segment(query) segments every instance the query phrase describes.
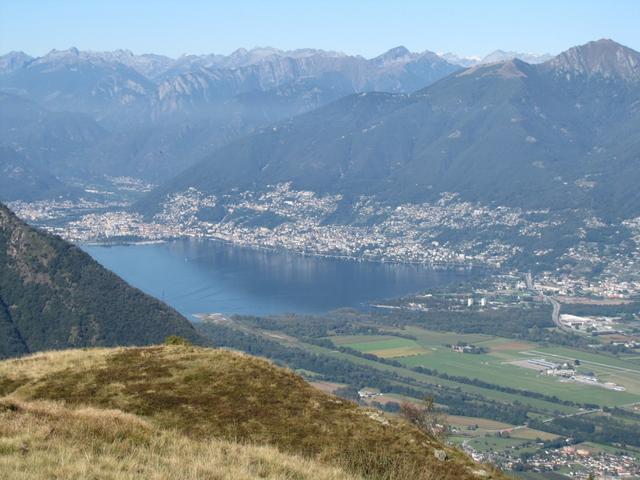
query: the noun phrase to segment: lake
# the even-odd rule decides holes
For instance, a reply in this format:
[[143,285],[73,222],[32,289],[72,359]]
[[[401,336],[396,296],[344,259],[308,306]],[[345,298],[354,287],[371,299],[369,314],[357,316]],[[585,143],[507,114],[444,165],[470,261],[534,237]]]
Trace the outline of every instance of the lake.
[[342,307],[358,307],[377,300],[394,297],[476,277],[477,273],[465,270],[436,270],[413,265],[386,264],[339,259],[304,256],[291,253],[251,249],[208,240],[178,240],[164,243],[107,246],[85,245],[81,247],[103,265],[145,292],[163,300],[193,320],[193,314],[216,312],[264,315],[282,313],[319,313]]

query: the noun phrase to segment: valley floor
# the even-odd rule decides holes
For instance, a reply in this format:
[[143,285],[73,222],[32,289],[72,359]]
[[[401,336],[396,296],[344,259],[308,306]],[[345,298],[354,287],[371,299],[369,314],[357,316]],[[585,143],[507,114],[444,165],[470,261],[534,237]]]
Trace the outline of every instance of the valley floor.
[[[640,426],[640,363],[633,353],[615,355],[591,348],[562,345],[511,335],[510,322],[517,326],[515,332],[539,318],[546,323],[552,339],[551,309],[544,308],[537,314],[536,308],[519,305],[488,313],[492,326],[482,328],[483,309],[455,307],[442,313],[443,324],[434,324],[439,306],[435,298],[428,299],[431,315],[415,308],[414,297],[407,300],[412,308],[401,302],[394,308],[370,312],[340,311],[315,317],[291,315],[265,318],[242,316],[203,316],[199,329],[207,335],[220,335],[227,344],[286,364],[306,377],[319,388],[389,412],[397,412],[405,402],[419,404],[424,396],[433,397],[447,415],[450,442],[460,446],[477,460],[496,463],[507,470],[563,471],[575,477],[610,474],[640,476],[640,444],[635,433]],[[528,313],[517,320],[511,317],[516,310]],[[469,316],[469,333],[465,332],[465,316]],[[458,331],[444,330],[446,324]]]

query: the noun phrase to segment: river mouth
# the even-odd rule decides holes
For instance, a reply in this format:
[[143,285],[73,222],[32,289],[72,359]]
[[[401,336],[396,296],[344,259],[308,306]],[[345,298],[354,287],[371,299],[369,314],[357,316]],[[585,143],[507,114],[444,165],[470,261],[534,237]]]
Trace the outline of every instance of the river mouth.
[[196,320],[195,314],[215,312],[229,314],[267,315],[288,313],[307,314],[318,314],[339,308],[364,306],[374,301],[441,287],[454,283],[468,281],[481,275],[480,270],[432,268],[417,265],[391,264],[309,256],[292,253],[252,249],[210,240],[183,239],[160,243],[109,245],[82,245],[83,249],[99,262],[134,286],[164,301],[192,320]]

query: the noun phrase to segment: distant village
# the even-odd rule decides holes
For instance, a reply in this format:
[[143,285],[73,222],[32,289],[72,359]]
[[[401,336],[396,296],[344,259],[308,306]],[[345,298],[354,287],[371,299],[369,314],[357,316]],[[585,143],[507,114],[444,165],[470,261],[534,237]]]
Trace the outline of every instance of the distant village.
[[[112,191],[93,187],[86,190],[101,195],[102,200],[15,202],[9,205],[22,218],[75,242],[159,241],[180,238],[215,239],[242,246],[290,251],[306,254],[374,261],[463,267],[482,266],[500,269],[523,250],[502,239],[500,232],[517,230],[520,236],[534,238],[560,221],[547,212],[527,212],[516,208],[487,206],[463,201],[454,193],[443,194],[435,203],[406,204],[395,207],[385,206],[371,197],[362,197],[352,206],[356,220],[347,225],[325,221],[335,212],[341,199],[341,195],[318,195],[313,192],[294,190],[290,183],[274,185],[265,192],[239,192],[219,198],[191,188],[167,198],[158,213],[150,220],[127,209],[129,202],[121,199],[132,191],[140,194],[150,190],[153,186],[129,177],[108,178]],[[640,255],[640,221],[630,220],[622,224],[636,239],[636,253],[611,253],[612,257],[603,258],[588,245],[582,243],[568,249],[562,258],[576,264],[606,261],[606,266],[597,281],[573,271],[550,271],[538,276],[537,283],[542,292],[555,295],[590,295],[608,298],[627,298],[640,292],[640,263],[633,260]],[[491,240],[471,240],[467,238],[442,240],[443,232],[479,232],[473,238],[487,237],[483,232],[495,232]],[[209,213],[221,205],[225,206],[220,218],[211,218]],[[532,216],[547,216],[547,220],[527,220]],[[595,219],[586,219],[590,226],[599,225]],[[535,250],[534,256],[549,253]]]

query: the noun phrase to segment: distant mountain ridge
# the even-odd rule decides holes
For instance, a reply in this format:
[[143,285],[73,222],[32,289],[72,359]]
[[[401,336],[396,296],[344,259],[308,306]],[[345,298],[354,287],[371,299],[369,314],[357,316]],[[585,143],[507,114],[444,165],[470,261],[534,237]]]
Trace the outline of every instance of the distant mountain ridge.
[[[103,93],[115,95],[120,103],[131,103],[140,95],[148,96],[150,105],[161,101],[172,87],[183,93],[191,77],[203,86],[203,82],[212,82],[216,96],[228,96],[252,90],[267,90],[302,78],[341,75],[350,82],[350,93],[372,89],[408,92],[426,85],[452,72],[457,68],[431,52],[411,53],[403,47],[397,47],[373,59],[314,49],[286,51],[270,48],[240,49],[228,56],[216,55],[186,55],[174,60],[164,56],[151,54],[135,55],[126,49],[107,52],[81,51],[75,48],[64,50],[53,50],[43,57],[31,58],[20,52],[12,52],[0,58],[0,87],[17,89],[31,95],[41,96],[47,103],[65,93],[64,89],[56,93],[58,85],[49,83],[59,77],[68,80],[78,95],[98,96]],[[395,74],[401,76],[393,83],[386,79],[389,74],[385,69],[391,65],[380,60],[392,58]],[[82,84],[81,74],[85,74],[90,83]],[[408,67],[406,72],[397,71],[400,65]],[[46,85],[39,84],[39,79],[46,80]],[[47,95],[39,89],[47,89]]]
[[476,64],[486,64],[500,62],[516,59],[523,61],[530,64],[536,64],[543,63],[552,59],[554,56],[550,54],[543,54],[527,53],[511,51],[496,50],[479,60]]
[[[181,198],[192,188],[217,200],[215,215],[199,210],[195,218],[210,219],[224,235],[227,229],[240,236],[245,225],[270,226],[273,218],[264,213],[264,198],[269,199],[278,185],[295,193],[336,200],[330,214],[318,214],[318,229],[341,231],[357,226],[367,226],[371,240],[384,230],[397,240],[398,209],[410,211],[401,221],[415,223],[415,239],[434,235],[438,245],[464,241],[482,246],[472,251],[476,256],[491,249],[499,228],[489,217],[480,223],[487,231],[463,226],[475,224],[470,218],[454,228],[442,223],[428,228],[433,219],[428,212],[453,197],[482,209],[495,209],[494,214],[511,209],[514,219],[504,222],[503,247],[514,261],[542,264],[538,255],[546,255],[550,265],[586,239],[632,245],[629,230],[620,223],[640,217],[640,131],[640,83],[635,78],[634,69],[640,53],[624,47],[596,42],[576,48],[545,63],[532,65],[517,59],[472,67],[453,74],[413,94],[371,93],[354,94],[226,145],[141,199],[135,208],[149,217],[169,210],[173,199]],[[252,198],[256,212],[238,207],[253,205],[241,198]],[[443,213],[454,215],[457,207],[453,205]],[[425,250],[431,241],[416,240]],[[275,233],[266,241],[278,241]]]
[[[43,57],[33,58],[18,51],[0,57],[0,94],[23,100],[25,107],[24,114],[13,107],[6,111],[0,109],[0,139],[0,143],[19,150],[37,166],[56,176],[88,178],[124,174],[156,181],[167,179],[211,151],[262,126],[308,111],[354,92],[381,90],[408,92],[422,88],[460,68],[429,52],[417,54],[398,48],[372,59],[313,49],[285,51],[270,48],[240,49],[229,55],[188,55],[175,59],[153,54],[135,55],[129,51],[93,52],[72,48],[65,50],[53,50]],[[58,130],[78,131],[73,119],[86,114],[88,127],[94,124],[102,131],[100,138],[80,148],[75,134],[69,145],[53,149],[44,141],[47,131],[28,103],[57,116]],[[17,114],[22,116],[24,125],[17,133],[13,124]]]
[[[629,171],[621,156],[614,156],[614,151],[623,151],[618,134],[633,127],[640,118],[636,103],[640,96],[637,69],[640,54],[630,49],[600,41],[570,50],[543,64],[531,65],[516,59],[501,63],[479,65],[452,75],[412,95],[370,94],[354,95],[282,124],[277,130],[270,129],[227,146],[153,194],[157,201],[163,193],[192,186],[210,193],[223,193],[230,188],[292,181],[300,187],[317,191],[338,191],[352,195],[374,193],[395,199],[418,200],[445,191],[467,192],[472,198],[542,207],[545,199],[534,195],[536,178],[545,188],[573,189],[562,203],[566,207],[582,202],[585,192],[578,187],[567,187],[553,179],[559,175],[574,180],[597,173],[603,177],[591,194],[610,188],[604,177],[619,174],[610,169],[613,161]],[[594,82],[572,90],[565,76],[568,68]],[[626,141],[631,143],[625,150],[630,159],[637,160],[640,150],[631,135]],[[532,196],[525,202],[515,200],[521,196],[513,188],[532,189]],[[600,129],[597,119],[609,121],[607,129]],[[607,88],[600,86],[599,79],[611,80]],[[597,146],[603,147],[608,153],[592,151]],[[523,170],[509,173],[514,164]]]
[[518,59],[531,64],[543,63],[555,57],[550,54],[542,54],[518,52],[514,51],[495,50],[483,57],[462,57],[450,52],[438,55],[442,58],[453,64],[466,68],[478,65],[508,61],[509,60]]
[[633,84],[640,84],[640,55],[637,51],[619,44],[609,39],[602,39],[582,46],[569,49],[548,62],[545,67],[549,70],[553,71],[558,75],[564,75],[568,81],[572,77],[581,77],[620,80]]

